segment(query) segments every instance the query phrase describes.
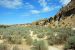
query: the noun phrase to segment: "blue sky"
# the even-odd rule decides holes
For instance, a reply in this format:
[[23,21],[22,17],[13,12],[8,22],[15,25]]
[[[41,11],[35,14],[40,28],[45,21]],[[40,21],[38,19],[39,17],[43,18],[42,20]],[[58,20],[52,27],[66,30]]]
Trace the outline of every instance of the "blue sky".
[[63,6],[67,5],[70,1],[71,0],[0,0],[0,24],[19,24],[30,23],[34,21],[36,21],[40,19],[47,18],[54,16],[58,11],[59,13],[60,8]]

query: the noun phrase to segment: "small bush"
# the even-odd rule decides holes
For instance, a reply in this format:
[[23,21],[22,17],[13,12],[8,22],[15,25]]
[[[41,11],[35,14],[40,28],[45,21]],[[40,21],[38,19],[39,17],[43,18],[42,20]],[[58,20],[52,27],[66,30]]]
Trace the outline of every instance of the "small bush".
[[28,45],[32,45],[33,40],[32,39],[29,35],[27,38],[26,36],[26,44]]
[[45,37],[44,36],[44,32],[43,34],[41,33],[36,35],[38,36],[36,37],[41,38]]
[[71,33],[71,29],[69,28],[64,28],[60,29],[55,29],[52,33],[48,33],[47,38],[48,36],[47,40],[50,46],[51,45],[57,44],[61,44],[65,43],[70,36],[74,35],[74,33]]
[[18,37],[17,35],[12,37],[11,36],[7,38],[8,42],[12,44],[21,44],[22,42],[21,37]]
[[75,50],[75,36],[71,36],[73,37],[70,37],[67,41],[65,45],[65,49],[63,50],[67,50],[70,49]]
[[35,50],[48,50],[48,46],[47,42],[43,41],[45,40],[41,40],[39,41],[35,40],[34,44],[33,42],[33,47],[30,49]]
[[14,45],[13,50],[21,50],[17,47],[19,46],[15,46]]
[[7,45],[3,44],[0,44],[0,50],[8,50]]

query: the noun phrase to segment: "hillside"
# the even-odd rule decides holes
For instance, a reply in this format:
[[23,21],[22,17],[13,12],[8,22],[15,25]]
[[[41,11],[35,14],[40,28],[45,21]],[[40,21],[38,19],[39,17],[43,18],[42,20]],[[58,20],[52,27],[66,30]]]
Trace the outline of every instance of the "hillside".
[[[64,27],[75,27],[75,21],[74,23],[75,19],[75,0],[71,0],[71,2],[67,5],[65,7],[61,7],[63,8],[59,11],[60,12],[56,14],[53,18],[53,19],[55,26]],[[52,20],[51,22],[52,16],[49,20],[52,25]]]
[[71,0],[71,2],[65,6],[61,8],[59,12],[53,17],[48,18],[50,19],[45,19],[35,22],[31,23],[34,25],[37,25],[48,26],[52,28],[58,27],[62,27],[60,28],[65,27],[75,27],[75,21],[74,23],[75,19],[75,0]]

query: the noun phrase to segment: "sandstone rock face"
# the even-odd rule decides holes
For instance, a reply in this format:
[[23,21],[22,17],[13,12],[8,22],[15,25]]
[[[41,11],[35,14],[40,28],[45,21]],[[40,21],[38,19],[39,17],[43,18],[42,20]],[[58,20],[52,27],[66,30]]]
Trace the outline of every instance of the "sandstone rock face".
[[75,0],[71,0],[71,2],[67,5],[64,7],[62,7],[60,11],[58,11],[60,12],[56,14],[54,18],[56,18],[54,19],[59,21],[61,18],[64,18],[73,14],[75,14]]
[[63,27],[67,27],[68,25],[68,27],[75,26],[75,21],[74,23],[75,17],[75,0],[71,0],[71,2],[69,2],[66,6],[61,8],[61,9],[53,18],[53,19],[51,18],[53,17],[49,18],[50,23],[53,23],[51,21],[55,20],[54,21],[55,24],[57,20],[58,21],[58,25],[62,26],[63,24]]

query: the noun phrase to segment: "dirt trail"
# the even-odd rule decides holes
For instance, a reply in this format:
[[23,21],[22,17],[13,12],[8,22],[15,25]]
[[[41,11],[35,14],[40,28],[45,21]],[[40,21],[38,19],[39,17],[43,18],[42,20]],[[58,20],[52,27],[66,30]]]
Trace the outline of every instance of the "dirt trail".
[[64,46],[65,45],[57,45],[53,46],[49,46],[49,48],[48,46],[49,50],[63,50]]

